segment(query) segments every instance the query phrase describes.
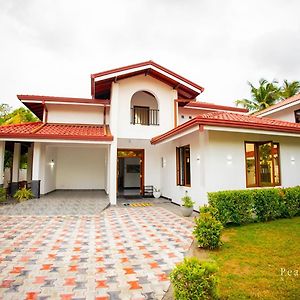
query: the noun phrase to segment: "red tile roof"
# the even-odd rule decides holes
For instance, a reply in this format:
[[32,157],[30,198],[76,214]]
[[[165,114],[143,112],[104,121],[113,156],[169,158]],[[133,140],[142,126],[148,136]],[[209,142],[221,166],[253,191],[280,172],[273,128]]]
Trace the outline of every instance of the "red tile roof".
[[220,105],[215,104],[206,102],[196,101],[192,101],[183,107],[188,108],[194,108],[213,109],[230,111],[247,113],[248,111],[248,109],[235,107]]
[[278,108],[280,108],[284,109],[286,105],[292,104],[300,100],[300,94],[296,94],[298,95],[293,96],[282,101],[265,109],[254,114],[254,115],[258,116],[267,113],[271,112],[270,113],[274,110]]
[[204,125],[211,126],[223,127],[238,128],[243,128],[257,130],[273,131],[280,132],[295,133],[300,135],[300,124],[288,122],[267,118],[262,118],[249,115],[240,114],[225,112],[213,112],[209,113],[205,113],[198,116],[187,122],[182,124],[167,132],[161,135],[155,137],[151,139],[151,144],[156,144],[166,139],[179,133],[183,132],[191,127]]
[[[126,66],[97,73],[91,75],[92,84],[91,88],[91,92],[93,97],[97,98],[97,95],[101,96],[108,95],[110,90],[112,81],[114,81],[117,75],[117,80],[119,80],[134,76],[143,74],[151,76],[177,89],[179,95],[185,98],[194,98],[204,91],[203,87],[170,70],[150,60],[144,62]],[[100,78],[99,80],[95,82],[95,78]],[[121,71],[122,75],[118,75]],[[102,79],[99,77],[105,77]]]
[[57,124],[49,123],[35,122],[33,123],[28,123],[12,125],[6,125],[0,126],[0,138],[9,138],[44,139],[54,139],[77,140],[109,141],[114,140],[110,132],[108,125],[79,124]]
[[43,116],[44,104],[58,103],[67,104],[90,105],[110,105],[110,100],[104,99],[97,99],[83,98],[61,97],[52,96],[32,95],[17,95],[18,99],[29,109],[39,118],[42,120]]

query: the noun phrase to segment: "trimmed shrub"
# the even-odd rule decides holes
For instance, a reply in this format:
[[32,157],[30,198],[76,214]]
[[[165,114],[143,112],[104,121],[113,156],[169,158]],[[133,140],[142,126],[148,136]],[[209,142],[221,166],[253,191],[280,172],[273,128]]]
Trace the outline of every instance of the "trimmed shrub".
[[185,258],[183,262],[177,265],[173,270],[170,275],[170,279],[174,289],[174,293],[175,299],[182,300],[189,300],[212,299],[218,299],[218,295],[217,288],[218,280],[216,276],[217,268],[215,264],[210,262],[200,262],[197,258],[191,257],[193,258]]
[[207,249],[214,249],[219,247],[222,243],[220,237],[221,239],[221,234],[223,227],[220,221],[219,221],[213,216],[208,212],[204,212],[206,213],[200,213],[200,216],[197,218],[195,218],[195,226],[193,232],[194,235],[197,242],[200,248],[201,247]]
[[205,205],[199,208],[200,215],[202,213],[209,213],[213,216],[218,220],[219,220],[219,214],[218,210],[214,207],[210,205]]
[[222,191],[218,192],[208,193],[209,204],[213,207],[218,210],[218,218],[223,225],[230,223],[239,224],[237,225],[248,223],[253,221],[253,208],[254,204],[253,197],[253,190],[235,190],[233,191]]
[[282,191],[281,195],[283,198],[282,217],[290,217],[288,218],[298,215],[300,215],[300,186],[296,186],[298,187],[294,187],[282,189]]
[[254,210],[259,221],[266,221],[275,219],[281,216],[282,215],[283,203],[281,194],[281,190],[277,188],[274,188],[270,189],[266,189],[254,190],[252,191],[253,195],[254,203]]

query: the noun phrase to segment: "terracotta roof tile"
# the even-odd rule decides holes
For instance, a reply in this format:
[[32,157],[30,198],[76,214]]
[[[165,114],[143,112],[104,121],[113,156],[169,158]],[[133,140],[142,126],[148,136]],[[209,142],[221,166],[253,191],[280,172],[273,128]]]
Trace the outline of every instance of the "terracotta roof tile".
[[8,125],[0,126],[0,137],[15,138],[20,137],[18,138],[54,139],[61,139],[84,140],[103,140],[108,141],[113,139],[110,133],[109,126],[107,125],[80,124],[57,124],[49,123],[35,122],[33,123],[28,123],[13,125]]
[[258,116],[268,112],[270,112],[278,108],[283,108],[287,105],[297,101],[300,100],[300,94],[297,94],[280,102],[265,109],[254,114],[254,115]]
[[169,131],[156,137],[152,138],[151,143],[156,144],[170,137],[186,130],[192,127],[197,125],[216,126],[220,127],[243,128],[257,130],[262,130],[282,132],[293,133],[300,134],[300,124],[288,122],[267,118],[263,118],[250,115],[239,114],[226,112],[211,112],[201,114],[189,121],[180,125]]
[[213,109],[223,110],[230,111],[245,113],[249,112],[248,111],[248,109],[236,107],[220,105],[212,103],[200,101],[192,101],[190,102],[183,107],[185,108],[189,108],[193,109],[194,108]]

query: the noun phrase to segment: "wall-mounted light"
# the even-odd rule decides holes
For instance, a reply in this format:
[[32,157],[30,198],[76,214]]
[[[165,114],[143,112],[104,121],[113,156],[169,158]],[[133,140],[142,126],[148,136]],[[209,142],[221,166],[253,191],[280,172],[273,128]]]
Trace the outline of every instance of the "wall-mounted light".
[[291,164],[294,165],[295,163],[295,157],[293,156],[291,156]]
[[166,165],[166,159],[163,157],[161,157],[161,166],[163,169]]
[[232,164],[232,156],[231,155],[227,155],[226,159],[227,161],[228,166],[229,165]]
[[197,156],[196,160],[199,165],[200,163],[200,156]]
[[53,168],[55,164],[53,158],[49,164],[51,168]]

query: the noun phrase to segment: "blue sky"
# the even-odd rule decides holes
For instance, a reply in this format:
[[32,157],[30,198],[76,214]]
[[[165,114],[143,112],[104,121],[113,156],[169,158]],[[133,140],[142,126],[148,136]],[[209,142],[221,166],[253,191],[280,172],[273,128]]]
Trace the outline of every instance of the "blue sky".
[[0,101],[15,106],[20,105],[15,94],[30,94],[77,97],[90,97],[90,74],[108,69],[152,59],[156,62],[203,86],[205,90],[198,100],[221,104],[232,105],[235,99],[249,97],[248,81],[255,83],[261,78],[283,80],[300,80],[300,20],[299,16],[300,1],[294,0],[243,0],[120,0],[116,1],[90,0],[81,1],[57,0],[11,0],[0,2],[0,34],[1,38],[0,51]]

